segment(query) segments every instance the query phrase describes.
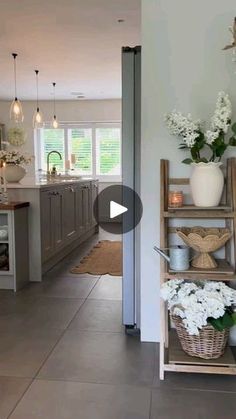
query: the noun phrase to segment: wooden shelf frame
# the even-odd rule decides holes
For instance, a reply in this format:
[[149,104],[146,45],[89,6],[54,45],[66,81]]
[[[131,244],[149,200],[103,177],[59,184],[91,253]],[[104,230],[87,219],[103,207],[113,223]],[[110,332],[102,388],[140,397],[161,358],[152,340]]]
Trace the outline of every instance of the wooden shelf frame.
[[[232,239],[225,245],[225,260],[221,262],[219,268],[211,272],[203,270],[199,270],[191,268],[187,271],[183,272],[173,272],[169,270],[167,262],[162,258],[160,264],[160,285],[171,279],[178,278],[192,280],[200,280],[198,279],[229,281],[236,279],[235,265],[236,257],[236,236],[235,232],[236,220],[236,158],[228,158],[227,165],[223,197],[224,198],[218,207],[210,208],[200,208],[193,205],[185,205],[181,208],[168,208],[168,197],[170,185],[189,185],[189,179],[185,178],[169,178],[169,160],[161,160],[160,175],[161,182],[160,189],[160,245],[163,249],[169,247],[169,235],[175,233],[174,228],[169,225],[170,220],[175,219],[193,219],[225,220],[225,226],[233,231]],[[174,360],[170,336],[170,324],[168,311],[165,303],[161,299],[160,308],[161,336],[160,337],[160,379],[163,380],[166,371],[178,372],[205,373],[236,375],[236,363],[229,347],[227,350],[227,356],[214,362],[205,362],[199,359],[189,357],[180,349],[183,361],[180,359]]]

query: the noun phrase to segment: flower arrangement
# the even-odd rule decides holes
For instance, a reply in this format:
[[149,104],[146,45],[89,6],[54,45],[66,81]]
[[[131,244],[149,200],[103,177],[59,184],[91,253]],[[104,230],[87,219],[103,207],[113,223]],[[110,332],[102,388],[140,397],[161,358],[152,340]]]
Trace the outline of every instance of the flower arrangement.
[[[193,120],[191,114],[185,115],[175,110],[165,116],[165,121],[170,133],[175,136],[182,137],[182,141],[179,148],[183,150],[189,150],[192,158],[187,158],[183,160],[183,163],[190,164],[194,162],[197,163],[219,162],[226,150],[230,146],[236,146],[236,122],[231,126],[232,106],[228,95],[224,92],[220,92],[217,99],[215,111],[211,119],[210,129],[204,131],[202,122],[199,120]],[[230,127],[231,127],[233,134],[227,142],[226,137]],[[210,152],[210,156],[208,157],[201,155],[206,149],[207,147]]]
[[26,165],[31,163],[33,158],[32,156],[27,157],[27,156],[22,154],[17,151],[11,150],[13,151],[0,150],[0,161],[4,162],[7,164],[22,165]]
[[190,335],[199,335],[199,331],[205,326],[210,323],[216,330],[221,331],[236,324],[236,314],[233,310],[233,306],[236,302],[236,291],[223,283],[224,282],[204,281],[197,283],[189,282],[179,279],[173,279],[163,284],[161,290],[161,295],[164,300],[168,302],[168,308],[172,314],[181,318],[184,326],[189,334]]

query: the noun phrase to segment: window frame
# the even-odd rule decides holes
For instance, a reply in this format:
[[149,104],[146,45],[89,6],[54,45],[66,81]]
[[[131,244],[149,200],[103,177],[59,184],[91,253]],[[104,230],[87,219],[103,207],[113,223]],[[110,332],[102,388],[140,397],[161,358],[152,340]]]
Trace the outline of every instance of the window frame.
[[[78,128],[91,129],[92,131],[92,173],[87,175],[80,175],[85,178],[92,177],[93,179],[97,179],[102,182],[122,182],[122,173],[119,175],[97,175],[96,170],[96,128],[120,128],[120,147],[121,169],[122,172],[122,140],[121,121],[115,121],[113,122],[78,122],[80,123],[72,122],[68,122],[60,123],[59,128],[64,129],[64,142],[65,158],[65,162],[70,159],[68,151],[68,129]],[[34,139],[36,155],[35,162],[35,171],[37,172],[41,169],[41,165],[43,152],[43,143],[41,140],[41,129],[51,129],[51,124],[46,122],[43,128],[34,130]]]

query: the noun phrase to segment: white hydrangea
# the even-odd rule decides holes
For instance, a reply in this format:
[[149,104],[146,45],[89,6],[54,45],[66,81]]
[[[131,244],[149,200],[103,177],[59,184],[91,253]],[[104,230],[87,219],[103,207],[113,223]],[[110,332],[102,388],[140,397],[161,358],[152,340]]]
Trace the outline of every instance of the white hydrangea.
[[186,116],[181,113],[175,110],[169,114],[165,115],[165,121],[167,126],[169,130],[172,135],[181,136],[183,139],[183,143],[188,147],[193,147],[197,138],[199,137],[200,121],[193,121],[191,114],[186,115]]
[[169,281],[165,283],[165,287],[164,285],[161,290],[161,294],[162,298],[166,301],[168,301],[168,305],[170,309],[175,302],[176,304],[176,298],[178,294],[178,290],[181,283],[182,284],[184,281],[180,279],[174,279],[171,281]]
[[227,309],[233,306],[236,302],[236,291],[223,283],[224,282],[204,281],[197,283],[174,279],[163,284],[161,291],[161,295],[164,300],[168,302],[168,307],[174,315],[181,317],[184,325],[190,335],[198,335],[200,329],[208,323],[208,318],[212,318],[216,319],[222,317]]

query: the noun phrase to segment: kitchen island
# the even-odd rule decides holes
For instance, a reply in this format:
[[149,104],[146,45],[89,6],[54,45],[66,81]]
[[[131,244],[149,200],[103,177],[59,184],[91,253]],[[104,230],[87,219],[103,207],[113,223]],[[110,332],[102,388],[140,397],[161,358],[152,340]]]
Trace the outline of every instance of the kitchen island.
[[26,177],[19,183],[11,183],[7,184],[9,200],[16,201],[26,201],[30,203],[29,216],[29,261],[30,281],[41,282],[44,274],[73,250],[96,232],[98,228],[93,209],[98,192],[98,181],[89,178],[73,179],[40,179]]

